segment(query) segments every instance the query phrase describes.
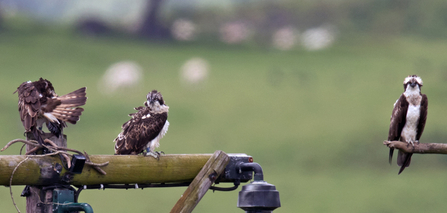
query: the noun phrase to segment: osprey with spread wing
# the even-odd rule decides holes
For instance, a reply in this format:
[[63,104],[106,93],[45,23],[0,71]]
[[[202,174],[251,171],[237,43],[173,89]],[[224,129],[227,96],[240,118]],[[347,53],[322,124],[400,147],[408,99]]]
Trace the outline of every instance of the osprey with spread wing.
[[87,99],[86,94],[86,88],[84,87],[62,96],[58,96],[55,92],[51,82],[46,79],[41,78],[37,81],[32,82],[30,81],[22,83],[14,93],[17,92],[19,97],[18,106],[20,117],[26,132],[31,132],[36,140],[41,144],[43,144],[43,139],[41,138],[43,122],[45,123],[50,132],[57,137],[63,134],[63,128],[66,127],[66,121],[72,124],[76,124],[84,109],[80,107],[85,104]]

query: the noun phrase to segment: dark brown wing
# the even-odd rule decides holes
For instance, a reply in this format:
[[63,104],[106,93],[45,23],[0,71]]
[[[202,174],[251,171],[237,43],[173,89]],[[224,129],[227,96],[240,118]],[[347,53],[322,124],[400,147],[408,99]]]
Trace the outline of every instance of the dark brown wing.
[[40,135],[40,133],[36,126],[36,122],[38,117],[41,112],[41,108],[42,100],[46,99],[38,90],[32,82],[23,82],[14,93],[18,92],[19,101],[18,102],[18,109],[22,123],[24,127],[26,132],[31,132],[33,135],[35,140],[37,140],[39,144],[43,144],[43,140]]
[[25,129],[28,133],[33,125],[34,127],[36,124],[37,117],[40,111],[41,105],[40,99],[41,99],[40,94],[33,84],[25,82],[19,86],[17,90],[19,99],[18,104],[18,108],[20,115],[21,120]]
[[121,132],[114,141],[115,143],[115,154],[130,154],[135,151],[135,155],[139,153],[136,153],[136,148],[128,144],[128,140],[127,139],[129,132],[133,132],[133,127],[136,126],[135,124],[139,123],[141,119],[144,115],[145,114],[149,113],[149,110],[144,107],[136,107],[135,110],[139,110],[137,112],[129,114],[131,118],[129,121],[125,122],[122,126],[122,130]]
[[53,114],[58,119],[72,124],[76,124],[84,110],[83,108],[79,107],[85,105],[87,99],[86,94],[86,86],[77,90],[62,96],[52,99],[53,102],[59,103],[52,106],[49,104],[47,104],[48,109],[47,110]]
[[[392,114],[390,124],[388,137],[388,141],[394,141],[399,140],[401,133],[406,121],[406,116],[408,108],[408,103],[405,96],[402,94],[395,104]],[[395,148],[390,148],[389,157],[389,162],[391,165],[394,149]]]
[[427,117],[428,105],[428,100],[426,95],[424,94],[422,94],[422,97],[420,111],[420,116],[419,120],[418,129],[416,137],[416,140],[419,140],[424,130],[426,122]]
[[394,106],[391,118],[388,137],[388,141],[392,141],[399,140],[401,133],[406,121],[406,116],[408,108],[408,102],[406,101],[406,97],[402,94]]
[[158,136],[158,135],[163,128],[166,122],[167,118],[167,113],[156,114],[152,114],[148,117],[144,118],[148,114],[148,110],[143,109],[138,112],[134,114],[132,118],[127,122],[122,125],[122,131],[115,140],[115,154],[131,154],[133,153],[138,154],[143,152],[149,142]]

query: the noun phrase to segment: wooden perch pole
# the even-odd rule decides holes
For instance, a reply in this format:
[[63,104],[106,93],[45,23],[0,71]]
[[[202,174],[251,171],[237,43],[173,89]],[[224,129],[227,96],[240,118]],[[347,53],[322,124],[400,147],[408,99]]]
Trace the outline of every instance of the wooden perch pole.
[[19,155],[0,155],[0,185],[8,186],[12,172],[19,163],[28,157],[29,159],[25,161],[18,167],[13,176],[12,185],[53,185],[58,183],[74,185],[116,184],[153,183],[161,183],[188,182],[193,180],[212,155],[210,154],[167,154],[161,156],[159,160],[149,156],[135,155],[89,155],[91,161],[95,163],[102,163],[109,162],[108,166],[100,167],[108,174],[104,175],[99,173],[89,165],[85,165],[82,173],[73,175],[69,180],[63,179],[67,171],[63,168],[57,173],[56,164],[62,165],[59,156]]
[[[25,184],[30,185],[29,190],[30,194],[26,198],[26,213],[34,213],[38,212],[51,213],[52,211],[52,205],[48,204],[52,202],[52,198],[53,190],[42,191],[42,189],[38,187],[33,184]],[[66,135],[62,135],[62,137],[57,137],[50,133],[42,134],[42,139],[50,139],[56,145],[60,147],[67,147],[67,140]],[[27,140],[36,140],[31,132],[27,132]],[[34,146],[26,145],[26,149],[27,153],[34,149],[36,150]]]
[[207,162],[191,183],[184,193],[171,210],[170,213],[188,213],[192,212],[195,207],[199,202],[219,175],[223,172],[230,159],[226,153],[222,151],[216,151],[210,159]]
[[395,148],[407,153],[428,154],[447,154],[447,144],[441,143],[415,143],[414,146],[411,145],[405,142],[397,141],[385,141],[382,143],[390,148]]

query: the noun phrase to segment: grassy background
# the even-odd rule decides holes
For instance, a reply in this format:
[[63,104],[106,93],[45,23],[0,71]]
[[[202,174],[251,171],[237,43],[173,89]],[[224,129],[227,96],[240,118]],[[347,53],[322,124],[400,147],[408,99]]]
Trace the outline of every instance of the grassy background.
[[[92,39],[78,37],[65,32],[33,29],[4,32],[0,33],[0,127],[4,145],[11,139],[22,138],[23,130],[17,110],[17,95],[12,94],[22,82],[43,77],[51,80],[59,96],[86,85],[88,100],[80,122],[66,129],[69,147],[86,151],[91,154],[113,154],[113,140],[120,131],[121,124],[128,120],[127,114],[133,112],[132,108],[142,104],[148,91],[155,89],[161,91],[170,109],[169,119],[171,126],[159,149],[167,153],[212,153],[216,150],[223,150],[228,153],[248,153],[264,168],[266,181],[275,185],[280,193],[282,205],[276,212],[439,212],[447,209],[445,183],[447,159],[443,156],[414,155],[411,167],[398,176],[398,166],[388,164],[388,150],[381,142],[387,138],[389,120],[393,104],[403,91],[402,82],[407,75],[418,74],[424,81],[423,93],[427,93],[429,100],[428,122],[420,142],[444,142],[447,137],[445,119],[447,68],[445,57],[447,40],[429,40],[413,37],[394,37],[346,36],[330,49],[314,52],[299,50],[285,52],[249,46],[231,47],[218,44],[157,44],[121,38]],[[87,190],[81,194],[79,202],[89,202],[96,212],[168,212],[186,188],[170,189],[118,190]],[[144,78],[141,85],[131,90],[124,90],[111,97],[102,95],[96,88],[99,80],[108,66],[120,60],[133,60],[144,68]],[[208,81],[200,87],[188,87],[181,83],[179,70],[183,63],[193,57],[203,57],[210,64],[210,75]],[[236,208],[238,190],[231,192],[208,192],[194,212],[243,212]],[[1,187],[0,192],[0,212],[15,212],[7,187]],[[20,197],[22,186],[13,186],[14,196],[21,210],[25,212],[25,199]],[[5,155],[18,154],[19,146],[14,146],[0,154]]]

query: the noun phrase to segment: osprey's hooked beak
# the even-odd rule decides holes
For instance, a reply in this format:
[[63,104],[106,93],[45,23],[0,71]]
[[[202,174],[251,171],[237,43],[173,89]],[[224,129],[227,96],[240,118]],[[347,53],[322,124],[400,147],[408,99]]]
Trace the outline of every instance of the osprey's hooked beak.
[[155,101],[151,96],[145,103],[146,106],[148,107],[153,105]]
[[416,82],[412,81],[410,84],[410,86],[414,88],[417,84]]

